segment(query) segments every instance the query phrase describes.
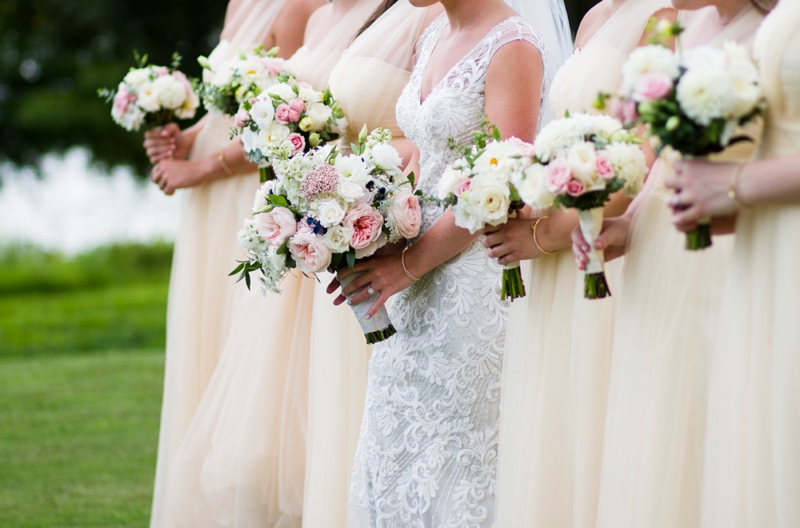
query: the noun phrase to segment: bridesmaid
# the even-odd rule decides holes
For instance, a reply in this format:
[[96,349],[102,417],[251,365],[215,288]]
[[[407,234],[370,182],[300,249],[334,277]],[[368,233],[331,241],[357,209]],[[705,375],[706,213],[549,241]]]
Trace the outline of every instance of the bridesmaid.
[[[289,275],[282,284],[283,294],[263,296],[257,289],[250,291],[240,284],[234,295],[231,325],[219,364],[198,408],[171,470],[170,498],[179,525],[192,527],[251,526],[301,526],[302,520],[306,451],[309,345],[314,283],[300,274]],[[288,62],[291,72],[320,91],[326,87],[330,71],[355,34],[378,4],[378,0],[336,0],[315,11],[308,22],[303,45]],[[251,202],[256,191],[252,189],[249,197]]]
[[[315,290],[313,325],[311,331],[311,357],[309,388],[308,454],[303,524],[307,528],[347,527],[348,523],[347,510],[348,490],[364,406],[368,362],[373,347],[366,345],[361,329],[350,309],[345,306],[335,307],[325,289],[331,277],[322,277]],[[408,0],[384,0],[331,72],[330,87],[347,117],[349,124],[339,146],[347,152],[364,125],[370,130],[383,126],[392,132],[394,146],[407,162],[415,155],[415,148],[404,136],[397,123],[395,109],[398,97],[408,81],[416,43],[422,32],[442,10],[439,4],[422,9],[413,7]]]
[[[723,279],[731,257],[732,239],[717,236],[713,247],[697,253],[684,250],[684,236],[671,228],[666,200],[670,197],[663,180],[672,172],[668,163],[656,162],[643,191],[623,218],[607,220],[597,248],[606,249],[609,258],[625,250],[624,290],[619,300],[614,339],[597,528],[672,527],[699,527],[708,372],[707,367],[721,303]],[[684,49],[704,45],[720,46],[727,39],[750,45],[764,14],[754,4],[741,0],[672,0],[676,7],[690,10],[679,17],[686,30],[680,40]],[[722,154],[727,159],[746,159],[753,148],[745,143]],[[576,232],[574,248],[581,267],[585,261],[585,244]]]
[[676,212],[673,221],[684,231],[694,225],[699,217],[708,214],[719,217],[738,212],[734,258],[724,293],[723,311],[711,367],[702,510],[703,528],[787,528],[800,526],[800,334],[798,323],[800,319],[800,162],[800,2],[781,0],[759,29],[754,45],[768,106],[763,137],[753,162],[738,164],[681,163],[666,185],[679,191],[687,210]]
[[[166,365],[165,381],[151,527],[172,526],[170,505],[166,499],[169,471],[181,442],[215,368],[228,332],[235,285],[226,276],[240,254],[235,233],[251,207],[253,193],[258,185],[257,169],[242,157],[240,143],[229,139],[233,119],[208,115],[192,128],[181,132],[175,124],[146,134],[145,146],[152,162],[158,164],[153,172],[153,180],[169,195],[179,188],[185,188],[173,263],[168,305]],[[212,64],[220,64],[234,56],[240,49],[262,44],[267,47],[280,46],[284,57],[292,54],[301,44],[300,35],[309,15],[323,0],[234,0],[229,4],[220,42],[209,58]]]
[[[532,258],[527,279],[528,297],[512,303],[503,384],[504,397],[501,433],[498,523],[504,526],[593,526],[596,517],[613,319],[612,299],[588,302],[583,299],[582,276],[578,274],[569,247],[569,233],[577,223],[577,215],[565,212],[548,213],[536,212],[533,219],[518,219],[486,235],[485,245],[492,248],[490,255],[504,263]],[[598,92],[617,92],[621,84],[621,67],[630,52],[644,41],[645,28],[651,17],[674,19],[676,14],[667,0],[604,0],[587,13],[577,32],[575,53],[557,73],[551,88],[551,107],[555,116],[590,110]],[[606,208],[606,215],[621,214],[628,202],[618,195]],[[530,233],[536,225],[536,239]]]

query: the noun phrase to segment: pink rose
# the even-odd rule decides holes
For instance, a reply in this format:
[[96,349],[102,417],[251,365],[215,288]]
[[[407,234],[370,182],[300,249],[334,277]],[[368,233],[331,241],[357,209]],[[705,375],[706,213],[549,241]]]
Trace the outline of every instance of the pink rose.
[[299,88],[303,89],[312,90],[314,89],[312,85],[306,82],[299,82],[298,85]]
[[242,128],[246,127],[251,118],[250,114],[244,109],[240,109],[235,116],[235,127]]
[[627,126],[632,125],[639,118],[636,101],[631,100],[623,101],[615,98],[611,103],[610,112],[612,116],[620,121]]
[[567,194],[571,196],[576,197],[581,195],[585,192],[585,188],[584,184],[576,180],[571,180],[566,187]]
[[169,74],[169,69],[166,67],[158,67],[154,70],[157,76],[164,76]]
[[378,239],[382,231],[383,223],[383,218],[380,212],[365,204],[357,204],[345,217],[343,224],[346,228],[351,229],[353,233],[351,242],[351,246],[357,250],[365,248]]
[[297,120],[299,120],[299,114],[306,109],[305,103],[302,98],[296,98],[289,102],[289,106],[291,110],[297,112]]
[[454,192],[455,196],[461,196],[465,192],[469,191],[471,188],[471,178],[464,178],[457,183]]
[[572,180],[571,167],[567,161],[561,159],[557,159],[548,164],[545,170],[545,185],[550,193],[555,195],[560,194],[565,190],[568,184]]
[[272,246],[281,246],[285,241],[296,233],[297,229],[297,225],[294,214],[286,208],[280,207],[276,207],[272,211],[256,215],[256,223],[258,230],[260,236]]
[[610,179],[613,175],[613,170],[611,158],[607,155],[601,154],[596,157],[596,170],[599,176],[605,180]]
[[668,76],[661,73],[651,72],[642,76],[637,84],[632,97],[635,101],[642,102],[656,100],[666,97],[671,91],[673,87],[672,80]]
[[403,238],[410,239],[415,237],[419,234],[421,223],[421,210],[418,198],[410,192],[404,191],[395,194],[390,208],[387,214],[394,224],[398,232]]
[[284,71],[283,64],[281,61],[270,58],[261,58],[260,61],[270,74],[274,76]]
[[523,156],[527,158],[533,158],[535,154],[535,150],[533,144],[523,141],[520,138],[512,137],[507,140],[507,142],[515,146],[521,150]]
[[307,273],[317,273],[325,270],[330,266],[332,257],[331,251],[324,242],[323,238],[312,233],[308,232],[299,232],[289,240],[289,249],[292,256],[301,270]]
[[291,133],[287,138],[287,140],[290,144],[292,148],[292,153],[293,155],[304,151],[306,144],[305,138],[301,134],[297,133]]
[[276,108],[275,113],[275,119],[279,124],[285,125],[290,122],[290,116],[291,110],[287,104],[283,103]]
[[127,111],[130,103],[135,102],[136,99],[136,95],[129,92],[126,85],[123,84],[119,86],[119,90],[115,96],[113,102],[113,110],[119,114],[117,115],[124,115]]

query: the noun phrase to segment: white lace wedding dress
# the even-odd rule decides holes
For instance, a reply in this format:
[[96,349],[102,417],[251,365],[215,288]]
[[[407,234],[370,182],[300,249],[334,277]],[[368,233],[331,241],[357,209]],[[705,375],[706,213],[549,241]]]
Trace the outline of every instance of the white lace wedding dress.
[[[488,528],[494,524],[499,422],[500,382],[509,306],[500,300],[501,267],[489,257],[480,242],[476,241],[455,258],[425,275],[422,280],[398,295],[389,314],[399,334],[376,346],[369,367],[366,407],[354,466],[350,500],[350,523],[356,527],[441,527]],[[525,20],[514,16],[498,24],[457,64],[421,104],[420,87],[427,62],[448,20],[443,14],[432,23],[419,42],[418,62],[397,104],[398,125],[421,152],[419,187],[430,196],[446,166],[457,158],[457,153],[447,148],[450,136],[463,145],[471,139],[470,132],[480,128],[484,111],[484,90],[486,71],[495,52],[506,43],[521,40],[533,44],[544,56],[542,43]],[[442,216],[443,209],[427,203],[423,208],[422,235]]]

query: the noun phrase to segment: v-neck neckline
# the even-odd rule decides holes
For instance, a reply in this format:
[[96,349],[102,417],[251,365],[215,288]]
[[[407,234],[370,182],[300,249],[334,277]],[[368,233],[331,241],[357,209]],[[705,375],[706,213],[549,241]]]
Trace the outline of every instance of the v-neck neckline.
[[[511,20],[522,18],[518,15],[513,15],[499,22],[494,26],[460,59],[449,69],[441,80],[435,84],[431,91],[422,100],[422,87],[430,59],[438,46],[438,44],[445,27],[449,26],[449,20],[440,28],[432,48],[425,58],[424,64],[421,72],[417,90],[416,99],[419,107],[423,106],[433,94],[437,92],[439,89],[462,63],[467,57],[471,56],[498,27]],[[440,15],[446,18],[446,14]]]

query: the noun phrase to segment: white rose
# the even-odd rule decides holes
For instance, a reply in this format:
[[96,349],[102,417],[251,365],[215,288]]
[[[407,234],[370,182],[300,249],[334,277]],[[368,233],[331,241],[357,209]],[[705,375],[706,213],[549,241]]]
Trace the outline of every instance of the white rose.
[[638,146],[632,144],[618,143],[613,143],[608,145],[604,148],[604,152],[610,157],[613,169],[616,177],[625,180],[625,186],[626,194],[633,196],[639,192],[644,182],[644,178],[648,171],[644,154]]
[[306,117],[310,118],[313,123],[312,127],[314,131],[319,131],[323,129],[332,116],[332,112],[331,108],[321,103],[312,103],[306,110]]
[[328,228],[341,223],[345,216],[345,212],[341,205],[335,200],[326,200],[319,204],[319,219],[324,227]]
[[504,223],[507,219],[509,204],[510,190],[509,186],[492,178],[478,175],[471,180],[471,187],[466,200],[469,212],[474,219],[467,228],[472,234],[482,227],[475,228],[479,219],[482,225],[498,225]]
[[523,202],[535,209],[545,209],[552,206],[554,202],[554,197],[547,189],[545,182],[545,174],[546,170],[544,166],[539,164],[533,164],[525,170],[522,177],[515,180],[514,184],[518,191]]
[[352,231],[346,227],[340,226],[332,226],[327,232],[323,239],[328,248],[334,253],[343,253],[349,250]]
[[290,101],[296,98],[297,96],[291,86],[285,83],[278,83],[268,88],[265,93],[269,94],[276,95],[288,103]]
[[574,178],[584,184],[588,190],[599,180],[596,169],[596,152],[594,144],[586,141],[575,144],[567,151],[566,159],[571,166]]
[[447,167],[440,178],[437,189],[437,198],[441,200],[445,199],[450,195],[455,193],[455,188],[458,182],[466,176],[467,174],[461,170],[453,167],[458,166],[466,166],[466,161],[462,159],[452,165]]
[[117,122],[127,130],[130,131],[138,131],[144,121],[145,113],[142,109],[135,105],[131,104],[125,113],[117,118]]
[[736,92],[731,78],[722,68],[693,68],[685,73],[679,81],[676,93],[677,99],[683,111],[698,124],[705,126],[709,125],[714,119],[726,117],[731,109],[736,106]]
[[400,167],[402,166],[402,159],[396,149],[390,145],[386,144],[377,144],[368,151],[374,165],[379,169],[391,175],[400,171]]
[[365,192],[365,188],[352,180],[344,177],[340,177],[337,190],[340,197],[347,203],[354,203],[364,196]]
[[678,59],[673,52],[667,48],[659,45],[650,45],[635,49],[630,55],[623,66],[622,72],[623,76],[623,87],[627,93],[632,92],[638,83],[640,78],[646,73],[655,72],[664,74],[674,80],[678,77],[680,72]]
[[275,114],[274,106],[271,99],[267,98],[260,98],[252,107],[249,113],[250,113],[251,118],[261,130],[268,128],[273,122]]
[[159,98],[153,82],[147,82],[140,86],[138,90],[136,103],[140,108],[146,112],[157,112],[161,107]]
[[144,84],[151,81],[151,73],[149,69],[146,68],[142,69],[135,69],[128,72],[122,80],[131,87],[135,91]]
[[583,132],[578,121],[573,118],[561,118],[553,121],[544,127],[538,134],[534,143],[534,147],[537,157],[543,162],[548,162],[555,157],[558,153],[567,148],[574,143],[583,140]]
[[348,179],[361,186],[365,187],[371,178],[368,172],[367,167],[362,158],[354,155],[343,156],[339,155],[335,161],[334,166],[341,176]]
[[194,117],[196,110],[200,103],[199,98],[195,92],[189,92],[182,106],[175,111],[175,115],[180,119],[190,119]]
[[178,81],[170,75],[165,75],[157,78],[153,84],[154,89],[158,96],[160,102],[163,107],[169,109],[174,110],[181,107],[186,97],[186,90],[183,84]]

